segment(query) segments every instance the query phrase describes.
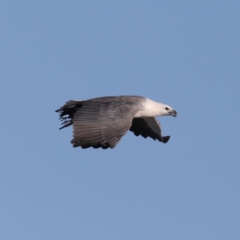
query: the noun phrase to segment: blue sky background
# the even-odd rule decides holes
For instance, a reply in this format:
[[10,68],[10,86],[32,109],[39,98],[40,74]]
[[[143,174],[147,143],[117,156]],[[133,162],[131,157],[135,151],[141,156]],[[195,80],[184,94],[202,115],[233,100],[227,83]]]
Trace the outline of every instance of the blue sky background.
[[[0,98],[1,102],[0,139],[0,239],[9,240],[75,239],[98,240],[148,239],[167,240],[231,240],[240,239],[240,149],[239,145],[240,127],[239,98],[240,80],[240,1],[60,1],[12,1],[0,2]],[[113,150],[71,148],[70,141],[72,137],[71,128],[59,131],[60,121],[54,111],[69,99],[87,99],[100,96],[129,94],[142,95],[171,106],[178,111],[178,117],[160,117],[164,135],[172,135],[167,145],[149,139],[137,138],[130,131]]]

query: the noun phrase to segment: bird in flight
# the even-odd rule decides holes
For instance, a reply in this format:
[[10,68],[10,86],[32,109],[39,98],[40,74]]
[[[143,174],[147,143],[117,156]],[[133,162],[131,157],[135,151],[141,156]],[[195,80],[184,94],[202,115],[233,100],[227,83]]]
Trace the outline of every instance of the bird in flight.
[[59,113],[62,126],[60,129],[73,125],[73,138],[71,141],[74,147],[81,147],[84,149],[89,147],[106,149],[115,147],[123,136],[127,133],[128,130],[132,131],[136,136],[140,135],[145,138],[149,137],[160,142],[167,143],[170,137],[171,136],[162,136],[160,122],[154,117],[159,116],[177,116],[177,112],[170,106],[156,102],[147,98],[139,96],[111,96],[109,97],[100,97],[82,101],[72,100],[68,101],[60,108],[55,111]]

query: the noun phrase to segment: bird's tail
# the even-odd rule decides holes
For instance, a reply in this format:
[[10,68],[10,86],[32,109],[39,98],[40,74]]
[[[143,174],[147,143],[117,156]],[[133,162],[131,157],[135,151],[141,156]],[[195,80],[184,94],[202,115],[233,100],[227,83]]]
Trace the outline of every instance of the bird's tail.
[[82,107],[84,101],[81,101],[71,100],[67,102],[62,107],[55,111],[56,112],[58,112],[60,116],[59,119],[63,122],[61,123],[62,127],[58,129],[62,129],[69,126],[73,124],[73,119],[74,115],[78,109]]

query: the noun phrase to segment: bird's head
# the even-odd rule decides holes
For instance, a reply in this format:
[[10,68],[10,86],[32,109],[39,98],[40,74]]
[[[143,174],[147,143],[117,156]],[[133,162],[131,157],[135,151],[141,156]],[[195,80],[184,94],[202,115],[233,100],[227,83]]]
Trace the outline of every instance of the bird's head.
[[167,105],[163,104],[162,103],[161,110],[162,114],[160,115],[165,116],[166,116],[170,115],[176,117],[177,115],[177,111],[175,110],[171,107]]

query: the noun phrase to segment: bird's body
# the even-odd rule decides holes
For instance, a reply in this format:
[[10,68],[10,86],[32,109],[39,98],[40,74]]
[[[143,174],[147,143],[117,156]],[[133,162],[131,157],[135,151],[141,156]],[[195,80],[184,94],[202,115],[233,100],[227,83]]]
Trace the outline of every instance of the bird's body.
[[165,144],[169,140],[170,136],[162,137],[160,125],[155,116],[171,115],[176,116],[177,112],[170,107],[164,104],[158,103],[146,98],[139,96],[114,96],[112,97],[105,97],[95,98],[84,101],[79,101],[71,100],[55,112],[60,112],[60,119],[63,120],[61,129],[68,126],[73,125],[73,138],[71,142],[74,148],[80,146],[83,148],[93,147],[94,148],[101,148],[105,149],[109,147],[114,148],[121,138],[129,130],[133,132],[136,136],[141,135],[144,137],[150,137],[155,140],[157,139]]

